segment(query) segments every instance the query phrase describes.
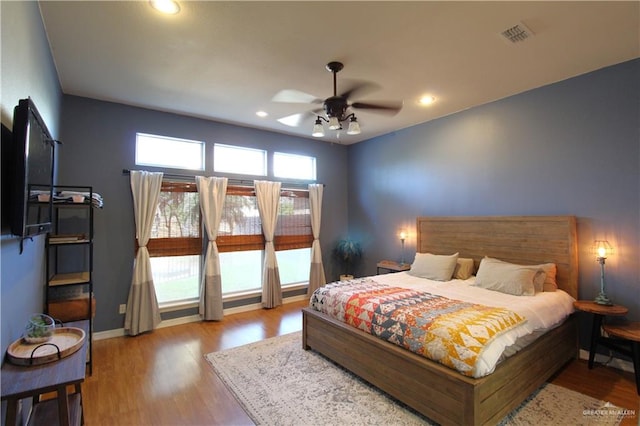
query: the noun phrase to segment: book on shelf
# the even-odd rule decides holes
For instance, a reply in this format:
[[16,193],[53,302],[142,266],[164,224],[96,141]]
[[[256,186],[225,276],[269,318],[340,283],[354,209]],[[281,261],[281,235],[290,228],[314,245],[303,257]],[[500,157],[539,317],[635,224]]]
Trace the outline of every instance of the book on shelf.
[[88,239],[87,234],[61,234],[57,235],[49,235],[49,243],[66,243],[83,241]]

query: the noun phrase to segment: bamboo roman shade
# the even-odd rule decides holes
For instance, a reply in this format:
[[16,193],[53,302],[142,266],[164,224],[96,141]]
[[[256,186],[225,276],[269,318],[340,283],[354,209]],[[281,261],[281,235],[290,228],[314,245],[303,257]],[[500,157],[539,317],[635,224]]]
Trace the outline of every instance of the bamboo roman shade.
[[197,189],[195,183],[189,182],[175,182],[163,181],[158,201],[158,206],[154,220],[149,241],[147,247],[151,257],[179,256],[192,255],[199,255],[203,252],[200,213]]

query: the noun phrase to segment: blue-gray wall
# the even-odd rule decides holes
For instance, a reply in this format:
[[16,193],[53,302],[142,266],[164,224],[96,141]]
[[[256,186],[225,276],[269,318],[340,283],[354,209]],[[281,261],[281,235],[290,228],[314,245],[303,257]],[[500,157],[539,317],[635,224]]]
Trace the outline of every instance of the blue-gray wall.
[[[351,146],[349,150],[349,232],[362,238],[366,255],[360,273],[374,273],[377,259],[400,259],[401,250],[398,232],[403,226],[415,231],[415,217],[423,215],[576,215],[578,220],[580,298],[593,299],[599,290],[599,266],[588,250],[595,239],[607,239],[616,251],[606,262],[607,293],[613,300],[629,307],[629,319],[640,320],[640,60],[634,60],[524,93]],[[407,242],[407,257],[410,262],[415,252],[415,233]]]
[[[12,2],[0,1],[1,29],[1,113],[2,123],[12,130],[13,118],[13,108],[17,105],[19,100],[31,96],[54,138],[58,138],[59,118],[62,95],[39,10],[38,2]],[[3,228],[1,237],[0,256],[1,260],[0,283],[1,310],[0,314],[2,355],[10,343],[20,337],[30,313],[42,312],[44,297],[44,236],[39,236],[25,241],[23,255],[19,254],[20,241]],[[7,206],[0,206],[3,212]]]
[[[206,175],[213,175],[212,156],[214,142],[313,156],[317,158],[317,180],[325,184],[321,236],[324,261],[330,263],[331,245],[346,233],[348,216],[345,207],[347,203],[347,150],[345,146],[236,126],[85,98],[64,95],[60,137],[64,142],[59,155],[59,183],[69,185],[89,185],[104,198],[104,209],[96,211],[94,215],[95,234],[94,241],[94,290],[97,302],[95,329],[99,331],[122,328],[125,315],[118,314],[118,305],[127,302],[133,265],[135,232],[129,177],[123,175],[122,169],[135,169],[135,134],[140,132],[202,141],[206,142]],[[193,176],[194,172],[177,170],[169,172]],[[330,277],[336,275],[328,264],[327,272]],[[182,314],[194,314],[189,310]],[[169,314],[163,314],[163,318],[169,318]]]

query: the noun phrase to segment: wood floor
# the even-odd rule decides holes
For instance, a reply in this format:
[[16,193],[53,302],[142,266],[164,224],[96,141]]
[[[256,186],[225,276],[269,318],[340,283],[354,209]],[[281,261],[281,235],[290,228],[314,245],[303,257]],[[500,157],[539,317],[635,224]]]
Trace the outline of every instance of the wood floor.
[[[151,333],[135,337],[121,337],[94,342],[94,372],[83,385],[85,424],[89,426],[98,425],[236,425],[253,424],[206,362],[204,354],[246,344],[271,337],[301,330],[301,309],[307,302],[297,302],[269,310],[261,310],[228,316],[221,322],[201,322],[159,329]],[[575,360],[553,379],[554,383],[635,411],[637,417],[625,419],[623,424],[634,425],[638,423],[639,400],[632,374],[601,366],[589,371],[584,361]]]

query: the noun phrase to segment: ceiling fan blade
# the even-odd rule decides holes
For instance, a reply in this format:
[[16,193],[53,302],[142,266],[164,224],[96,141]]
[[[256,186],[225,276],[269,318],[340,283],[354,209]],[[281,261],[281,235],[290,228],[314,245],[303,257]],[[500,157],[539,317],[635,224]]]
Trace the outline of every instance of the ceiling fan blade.
[[384,114],[393,115],[397,114],[401,110],[403,105],[403,101],[383,101],[379,102],[353,102],[350,106],[356,109],[367,109],[372,111],[370,112],[375,112]]
[[296,90],[292,89],[284,89],[275,94],[271,101],[277,102],[292,103],[321,103],[324,101],[310,94]]
[[308,112],[299,113],[291,115],[277,119],[277,121],[285,125],[292,127],[297,127],[305,120],[310,118],[314,116],[313,112],[307,111]]
[[302,120],[303,113],[299,113],[277,119],[277,121],[283,124],[291,127],[295,127],[299,126],[299,125]]
[[366,81],[350,80],[342,80],[343,85],[347,87],[339,96],[343,97],[347,99],[355,97],[361,97],[374,91],[378,90],[382,87],[375,83],[370,82]]

